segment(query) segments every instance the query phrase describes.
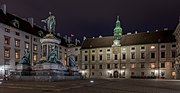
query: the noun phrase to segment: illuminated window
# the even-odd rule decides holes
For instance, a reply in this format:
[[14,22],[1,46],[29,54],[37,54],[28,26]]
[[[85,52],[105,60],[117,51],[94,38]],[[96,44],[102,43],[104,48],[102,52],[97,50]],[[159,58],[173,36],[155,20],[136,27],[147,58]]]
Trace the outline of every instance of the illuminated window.
[[6,28],[5,27],[5,32],[6,32],[10,33],[10,29]]
[[145,63],[141,63],[141,68],[145,68]]
[[4,36],[4,44],[10,45],[10,37]]
[[15,59],[20,59],[20,51],[19,50],[15,50]]
[[151,46],[151,49],[155,49],[155,46]]
[[155,63],[150,63],[150,66],[152,69],[155,68]]
[[131,68],[134,69],[135,68],[135,64],[131,64]]
[[29,49],[29,43],[27,42],[25,42],[25,49]]
[[37,51],[37,45],[35,43],[33,46],[33,50],[36,51]]
[[5,48],[4,51],[4,57],[9,58],[10,56],[10,49],[9,48]]
[[16,39],[15,40],[15,45],[16,47],[20,47],[20,40]]
[[35,53],[33,53],[33,61],[36,62],[37,60],[37,54]]

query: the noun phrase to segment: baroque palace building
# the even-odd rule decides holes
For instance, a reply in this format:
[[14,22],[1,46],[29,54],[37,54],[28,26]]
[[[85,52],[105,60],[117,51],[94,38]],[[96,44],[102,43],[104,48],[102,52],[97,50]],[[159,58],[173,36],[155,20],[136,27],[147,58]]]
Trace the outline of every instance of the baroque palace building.
[[[73,42],[69,36],[62,37],[59,33],[55,34],[55,35],[61,42],[59,46],[59,56],[58,58],[63,64],[68,65],[69,60],[68,59],[69,55],[74,55],[76,63],[83,76],[91,78],[116,78],[145,77],[174,78],[175,72],[174,66],[176,54],[176,43],[175,36],[173,36],[173,30],[169,30],[165,29],[164,31],[148,32],[130,34],[130,33],[122,35],[122,28],[120,27],[120,23],[119,18],[117,18],[116,25],[114,32],[114,36],[101,36],[94,38],[87,38],[83,40],[82,45],[77,39]],[[41,58],[41,52],[42,48],[41,46],[40,39],[48,33],[45,28],[44,30],[39,26],[35,25],[33,18],[24,19],[11,14],[6,11],[6,7],[4,4],[3,7],[0,11],[0,39],[2,39],[0,42],[0,78],[5,75],[9,75],[11,71],[14,71],[16,66],[23,55],[25,49],[30,49],[31,65],[34,66]]]

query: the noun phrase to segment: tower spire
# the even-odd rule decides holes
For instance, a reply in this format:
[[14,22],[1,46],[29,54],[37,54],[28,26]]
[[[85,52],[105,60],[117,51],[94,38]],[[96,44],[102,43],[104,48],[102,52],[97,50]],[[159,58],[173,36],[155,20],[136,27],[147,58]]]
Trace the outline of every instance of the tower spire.
[[113,39],[116,40],[120,40],[122,33],[122,27],[121,29],[120,24],[119,15],[118,17],[117,15],[116,26],[114,29],[114,34]]

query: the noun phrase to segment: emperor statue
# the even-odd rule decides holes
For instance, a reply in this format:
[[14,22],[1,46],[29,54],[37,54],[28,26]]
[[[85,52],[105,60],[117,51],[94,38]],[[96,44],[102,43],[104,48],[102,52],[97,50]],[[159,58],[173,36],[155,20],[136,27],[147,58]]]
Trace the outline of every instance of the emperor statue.
[[54,34],[55,30],[55,26],[56,24],[55,15],[54,17],[50,11],[49,13],[49,17],[43,20],[40,21],[46,23],[47,23],[47,27],[49,32],[51,33],[52,31]]

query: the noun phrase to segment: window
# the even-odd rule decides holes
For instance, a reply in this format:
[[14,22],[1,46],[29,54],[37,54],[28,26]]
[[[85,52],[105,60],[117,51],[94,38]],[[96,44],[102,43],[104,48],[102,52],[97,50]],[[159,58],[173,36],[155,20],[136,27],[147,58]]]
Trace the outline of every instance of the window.
[[37,53],[33,53],[33,61],[36,62],[37,60]]
[[19,32],[15,32],[15,35],[20,36],[20,33]]
[[165,45],[161,45],[161,48],[165,48]]
[[10,45],[10,37],[4,36],[4,44],[9,45]]
[[107,60],[110,60],[110,54],[107,54]]
[[29,49],[29,43],[27,42],[25,42],[25,49]]
[[75,56],[75,61],[78,61],[78,56]]
[[131,72],[131,76],[134,76],[134,72]]
[[131,68],[134,69],[135,68],[135,64],[131,64]]
[[88,61],[88,57],[89,56],[85,55],[85,61]]
[[29,39],[29,36],[27,35],[24,36],[26,37],[24,38]]
[[102,69],[102,64],[100,64],[99,67],[99,69]]
[[4,65],[10,65],[10,60],[9,59],[5,59],[4,61]]
[[151,58],[155,59],[153,58],[155,58],[155,53],[153,52],[151,52]]
[[37,42],[37,38],[34,38],[34,42]]
[[20,59],[20,51],[19,50],[15,50],[15,59]]
[[99,52],[102,52],[102,50],[99,50]]
[[135,59],[135,53],[133,51],[131,54],[131,59]]
[[145,68],[145,63],[141,63],[141,68]]
[[99,60],[102,60],[102,55],[99,55]]
[[85,51],[86,54],[88,51]]
[[161,63],[161,68],[165,68],[165,63]]
[[15,40],[15,45],[16,47],[20,47],[20,40],[16,39]]
[[92,53],[95,53],[95,50],[92,50]]
[[155,63],[150,63],[150,66],[152,69],[155,68]]
[[141,52],[141,59],[145,59],[145,53],[143,52]]
[[5,32],[6,32],[10,33],[10,29],[6,28],[5,27]]
[[151,76],[155,76],[155,73],[153,72],[151,72]]
[[141,72],[141,76],[144,76],[144,72]]
[[126,64],[122,64],[122,68],[126,68]]
[[5,48],[4,51],[4,57],[9,58],[10,56],[10,49],[9,48]]
[[78,48],[75,48],[75,51],[78,51]]
[[85,69],[87,69],[87,65],[85,65]]
[[110,64],[107,64],[107,69],[110,69]]
[[126,58],[126,54],[122,54],[122,59],[125,60]]
[[117,69],[118,68],[118,64],[114,64],[114,68]]
[[176,52],[174,51],[172,51],[172,58],[175,58],[176,56]]
[[172,48],[175,48],[177,46],[174,44],[172,44]]
[[114,56],[114,60],[118,60],[118,56],[115,54]]
[[107,52],[110,52],[110,49],[107,49]]
[[99,76],[102,76],[102,72],[98,73],[101,75]]
[[92,65],[92,69],[95,69],[95,65]]
[[37,45],[35,44],[33,44],[33,50],[36,51],[37,51]]
[[165,58],[165,52],[161,52],[161,58]]
[[135,50],[135,47],[132,47],[131,50]]
[[143,46],[142,45],[141,50],[144,50],[146,48]]
[[94,72],[92,72],[92,76],[94,76]]
[[92,61],[95,61],[95,55],[92,55]]

